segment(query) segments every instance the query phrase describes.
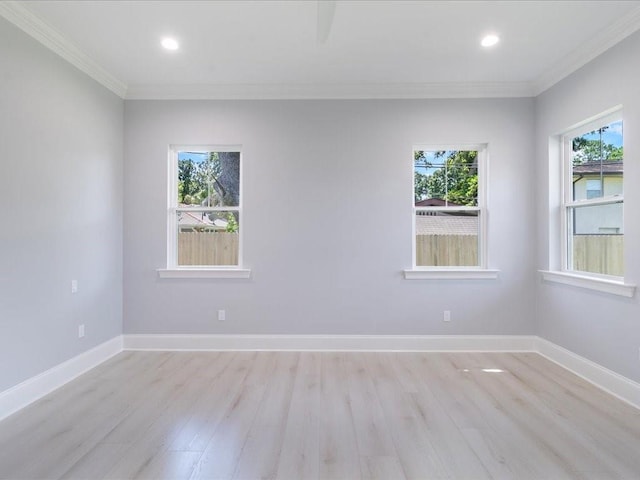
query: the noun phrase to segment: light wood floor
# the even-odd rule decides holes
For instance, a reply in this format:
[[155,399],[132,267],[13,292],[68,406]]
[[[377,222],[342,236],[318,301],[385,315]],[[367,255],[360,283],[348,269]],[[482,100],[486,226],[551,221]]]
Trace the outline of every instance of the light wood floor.
[[[124,352],[31,406],[0,422],[0,479],[39,478],[268,479],[506,479],[511,480],[550,479],[640,479],[640,412],[599,390],[536,354],[422,353]],[[482,368],[499,368],[504,372],[487,373]]]

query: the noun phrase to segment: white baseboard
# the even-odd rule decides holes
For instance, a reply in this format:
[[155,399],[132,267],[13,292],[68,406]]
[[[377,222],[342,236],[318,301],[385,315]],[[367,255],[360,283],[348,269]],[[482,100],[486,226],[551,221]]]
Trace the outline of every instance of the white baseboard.
[[135,335],[124,335],[124,350],[183,350],[196,351],[203,350],[226,351],[396,351],[534,351],[535,336],[490,336],[480,335],[464,336],[460,335],[442,336],[368,335]]
[[634,381],[577,354],[543,338],[536,337],[535,346],[535,351],[539,354],[591,383],[614,396],[626,402],[635,407],[640,409],[640,383]]
[[531,335],[505,335],[489,336],[485,335],[417,336],[389,335],[139,335],[123,335],[124,350],[215,351],[393,351],[429,351],[438,352],[473,351],[488,352],[525,351],[538,353],[613,395],[640,409],[640,384],[633,381],[572,352],[539,337]]
[[93,368],[122,351],[122,336],[117,336],[50,369],[0,393],[0,420],[23,408]]
[[53,368],[0,393],[0,420],[28,405],[124,350],[203,351],[317,351],[443,352],[536,352],[633,406],[640,408],[640,384],[542,338],[531,335],[414,336],[394,335],[137,335],[129,334],[116,337]]
[[535,351],[550,360],[586,380],[605,391],[630,404],[635,407],[640,409],[640,384],[579,355],[573,352],[540,337],[536,337],[535,346]]

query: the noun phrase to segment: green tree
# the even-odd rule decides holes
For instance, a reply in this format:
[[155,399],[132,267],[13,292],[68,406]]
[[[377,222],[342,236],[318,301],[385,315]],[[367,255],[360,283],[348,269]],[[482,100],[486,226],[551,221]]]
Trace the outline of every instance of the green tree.
[[589,132],[579,137],[575,137],[572,141],[573,159],[573,164],[576,165],[587,163],[603,161],[623,161],[623,146],[616,147],[614,144],[606,143],[602,140],[602,134],[608,130],[609,126],[605,126],[599,129]]
[[234,216],[234,212],[227,212],[226,218],[227,222],[226,232],[231,233],[238,233],[238,222],[235,215]]
[[428,198],[428,176],[424,174],[418,172],[414,172],[414,198],[415,202]]
[[217,179],[221,174],[221,167],[218,156],[218,152],[210,152],[206,160],[198,164],[194,177],[197,191],[197,203],[206,206],[214,206],[220,204],[215,197],[215,190],[214,185]]
[[197,188],[195,182],[194,176],[195,166],[192,159],[183,159],[179,160],[178,169],[178,203],[185,203],[185,198],[193,194]]
[[472,206],[477,206],[478,185],[477,151],[442,151],[434,153],[434,162],[430,163],[431,167],[439,167],[426,178],[426,189],[430,198],[438,198],[461,205]]
[[219,170],[219,174],[214,177],[213,187],[218,197],[220,204],[226,206],[238,206],[240,193],[239,191],[240,171],[240,152],[217,152],[218,156]]
[[414,201],[418,201],[431,197],[428,186],[428,181],[429,175],[419,172],[418,169],[428,171],[429,168],[432,168],[432,163],[428,161],[424,151],[418,150],[420,151],[414,151]]

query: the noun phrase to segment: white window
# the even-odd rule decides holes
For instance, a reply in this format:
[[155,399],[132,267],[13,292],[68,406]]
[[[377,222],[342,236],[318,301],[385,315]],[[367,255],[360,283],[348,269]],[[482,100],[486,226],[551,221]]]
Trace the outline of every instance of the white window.
[[[237,146],[172,146],[169,152],[167,269],[159,272],[163,276],[200,276],[183,272],[224,271],[228,274],[205,276],[248,276],[248,271],[240,269],[242,262],[242,226],[241,149]],[[182,271],[182,274],[174,275],[175,271]]]
[[564,134],[563,139],[564,191],[562,196],[563,252],[563,270],[596,276],[603,275],[622,278],[624,274],[624,256],[623,135],[621,111],[585,124]]
[[486,209],[485,202],[486,168],[486,147],[481,145],[467,146],[426,146],[414,146],[413,157],[413,219],[414,223],[413,246],[413,270],[470,270],[487,269],[486,249]]

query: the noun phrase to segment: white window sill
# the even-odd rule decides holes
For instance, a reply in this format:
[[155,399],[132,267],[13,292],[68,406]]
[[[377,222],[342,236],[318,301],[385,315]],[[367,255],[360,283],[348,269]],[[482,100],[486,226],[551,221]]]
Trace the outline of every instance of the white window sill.
[[449,279],[454,280],[479,279],[497,279],[500,270],[478,269],[480,268],[473,269],[451,268],[441,268],[439,269],[410,269],[404,270],[404,278],[408,280],[436,279],[443,280]]
[[157,269],[159,278],[210,278],[239,279],[249,279],[251,274],[251,269],[231,268],[197,268]]
[[539,271],[542,275],[543,280],[550,282],[588,289],[597,291],[632,298],[635,293],[636,286],[631,284],[626,284],[622,281],[608,279],[568,272],[554,271]]

